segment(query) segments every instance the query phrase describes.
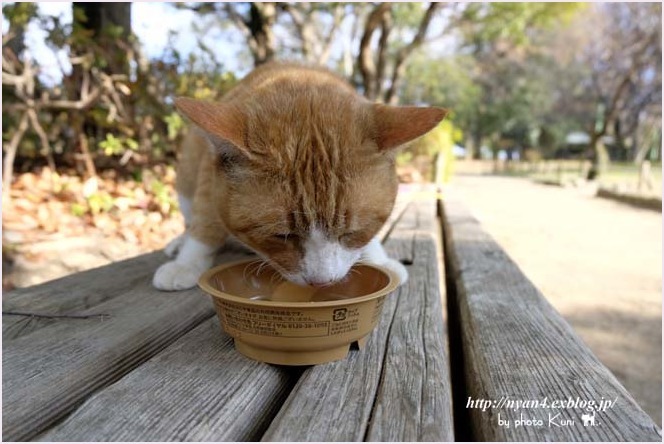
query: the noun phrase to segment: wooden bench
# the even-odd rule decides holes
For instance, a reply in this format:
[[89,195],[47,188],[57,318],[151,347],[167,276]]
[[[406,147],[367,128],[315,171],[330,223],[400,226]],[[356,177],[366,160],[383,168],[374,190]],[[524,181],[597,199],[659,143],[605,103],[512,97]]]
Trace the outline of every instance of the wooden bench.
[[[492,441],[662,441],[661,430],[643,410],[609,370],[601,363],[495,241],[484,231],[479,223],[459,201],[448,197],[439,203],[439,212],[442,216],[445,245],[445,257],[448,283],[447,292],[452,371],[452,379],[455,383],[455,415],[457,438],[465,440]],[[592,400],[596,403],[611,401],[592,415],[586,404]],[[483,410],[477,407],[477,400],[491,401],[491,405]],[[584,425],[584,414],[594,417],[594,425]]]
[[[151,274],[166,258],[160,251],[5,295],[3,302],[3,440],[63,441],[359,441],[548,440],[661,440],[661,431],[507,257],[459,203],[445,200],[440,206],[430,188],[405,187],[381,235],[391,255],[400,258],[410,271],[410,280],[387,298],[380,322],[363,350],[352,350],[345,360],[318,366],[286,367],[253,362],[234,351],[231,337],[222,332],[208,297],[197,289],[176,293],[163,293],[151,288]],[[597,427],[580,426],[580,408],[557,408],[564,418],[579,418],[572,427],[502,427],[497,419],[515,421],[523,411],[532,416],[544,414],[542,409],[468,408],[469,401],[544,398],[617,399],[615,407],[597,414]],[[217,260],[223,262],[246,257],[246,251],[228,248]],[[444,215],[445,252],[443,256],[438,211]]]
[[[346,360],[323,365],[300,368],[274,366],[251,361],[235,352],[231,338],[222,332],[208,297],[198,289],[177,293],[163,293],[151,288],[151,275],[166,256],[158,252],[11,293],[3,301],[3,319],[3,440],[220,441],[230,440],[443,441],[453,440],[450,385],[441,302],[435,200],[412,202],[401,198],[382,234],[389,252],[407,263],[411,273],[409,282],[387,298],[381,321],[363,351],[352,350]],[[221,263],[247,255],[243,251],[229,250],[218,259]]]

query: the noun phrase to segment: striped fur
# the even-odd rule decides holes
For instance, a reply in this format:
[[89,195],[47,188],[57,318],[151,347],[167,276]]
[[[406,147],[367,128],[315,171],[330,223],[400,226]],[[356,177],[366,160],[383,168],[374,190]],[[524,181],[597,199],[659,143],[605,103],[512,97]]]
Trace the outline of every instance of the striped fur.
[[[182,198],[193,202],[187,235],[209,246],[219,247],[230,233],[260,254],[288,278],[299,283],[324,284],[343,277],[384,223],[391,211],[396,196],[398,183],[394,167],[394,147],[430,131],[444,116],[446,111],[436,108],[390,107],[370,103],[356,93],[352,87],[329,71],[290,64],[273,63],[257,69],[243,80],[218,103],[179,98],[175,105],[198,126],[184,139],[178,170],[177,189]],[[325,245],[326,255],[307,253],[307,245]],[[312,266],[312,257],[323,262],[320,267]]]

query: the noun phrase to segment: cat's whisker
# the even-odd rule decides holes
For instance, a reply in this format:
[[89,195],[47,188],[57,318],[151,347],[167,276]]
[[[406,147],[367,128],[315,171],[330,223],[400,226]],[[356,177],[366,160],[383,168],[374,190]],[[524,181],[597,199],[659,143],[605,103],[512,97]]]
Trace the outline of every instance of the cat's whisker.
[[242,277],[242,281],[245,283],[249,282],[248,281],[247,276],[247,270],[251,264],[247,264],[243,269]]
[[351,273],[359,276],[360,275],[361,275],[360,271],[355,268],[351,268],[349,274],[350,275]]
[[278,280],[283,280],[280,274],[278,273],[276,273],[272,275],[270,280],[270,284],[275,284],[275,280],[278,284]]
[[259,265],[260,265],[261,260],[253,260],[247,264],[247,267],[252,268],[250,267],[255,267]]
[[255,266],[255,268],[253,272],[256,275],[260,275],[263,265],[263,261],[258,261],[254,264]]
[[261,261],[260,259],[249,262],[244,268],[243,271],[243,280],[244,282],[248,282],[247,275],[247,273],[252,274],[254,274],[252,267],[260,266]]
[[325,288],[333,286],[344,281],[344,279],[342,279],[342,280],[330,282],[322,285],[321,284],[320,288]]
[[256,274],[260,274],[263,270],[265,267],[269,265],[269,261],[265,260],[261,260],[257,271]]
[[284,276],[281,271],[276,268],[278,267],[273,267],[276,271],[276,273],[273,273],[271,280],[272,285],[275,281],[275,279],[277,283],[280,283],[288,281]]

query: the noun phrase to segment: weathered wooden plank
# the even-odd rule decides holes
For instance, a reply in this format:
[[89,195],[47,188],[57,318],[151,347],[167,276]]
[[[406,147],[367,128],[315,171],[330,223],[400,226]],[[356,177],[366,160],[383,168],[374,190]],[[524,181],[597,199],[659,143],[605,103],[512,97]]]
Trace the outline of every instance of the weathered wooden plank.
[[[382,317],[363,351],[352,353],[346,360],[313,367],[307,369],[262,439],[264,441],[323,441],[400,440],[413,441],[424,440],[445,441],[453,439],[448,369],[444,347],[444,336],[437,271],[435,247],[429,232],[420,230],[435,211],[435,204],[432,198],[428,205],[429,211],[418,214],[426,205],[416,204],[409,207],[390,234],[386,247],[392,256],[406,259],[410,273],[409,282],[387,298]],[[406,369],[399,367],[407,361]]]
[[410,275],[406,291],[400,296],[388,339],[381,379],[366,440],[374,442],[415,441],[454,441],[450,381],[444,341],[445,335],[439,289],[439,276],[436,269],[436,248],[430,239],[422,239],[418,236],[413,243],[414,251],[413,265],[409,267]]
[[[661,441],[661,431],[603,364],[599,361],[537,289],[459,201],[445,200],[443,206],[446,255],[449,260],[456,290],[455,301],[459,311],[448,316],[458,316],[463,353],[467,399],[464,406],[469,417],[474,440],[495,441]],[[595,426],[585,425],[582,416],[592,414],[582,403],[604,401],[604,405],[595,409]],[[515,427],[520,419],[542,421]],[[530,406],[517,409],[517,402],[530,401]],[[557,409],[552,403],[560,399],[565,403]],[[482,409],[477,402],[485,402]]]
[[[69,322],[50,325],[14,341],[3,349],[3,440],[26,440],[56,421],[95,390],[115,380],[167,345],[179,336],[213,314],[211,304],[198,293],[188,292],[177,295],[158,294],[145,294],[146,289],[142,288],[96,307],[110,315],[106,321],[85,320],[81,325]],[[145,316],[146,311],[154,311],[152,316]]]
[[[77,319],[64,319],[6,343],[3,348],[3,440],[27,440],[59,420],[94,391],[111,383],[149,358],[213,314],[212,303],[197,289],[176,293],[160,292],[152,287],[151,280],[154,269],[143,268],[144,279],[138,280],[130,290],[78,313],[82,315],[105,314],[103,318]],[[109,287],[122,280],[122,276],[115,275],[97,283]],[[246,256],[241,252],[222,256],[219,260],[231,260]],[[93,286],[89,291],[96,291]]]
[[263,436],[261,441],[363,441],[380,379],[385,350],[385,345],[394,314],[397,299],[402,291],[398,290],[386,298],[381,319],[377,326],[370,336],[363,350],[351,350],[347,358],[343,360],[307,368],[277,416]]
[[3,313],[33,313],[37,316],[3,315],[3,343],[64,319],[44,317],[38,315],[60,315],[75,314],[117,296],[146,280],[146,270],[153,270],[166,259],[162,252],[155,252],[71,275],[35,286],[13,290],[2,297]]
[[[404,190],[403,194],[410,197],[406,200],[406,205],[401,215],[396,222],[394,228],[388,233],[391,238],[409,239],[413,240],[418,236],[426,235],[435,243],[440,241],[440,225],[437,217],[436,208],[436,193],[434,188],[430,186],[411,186]],[[399,259],[403,264],[410,265],[413,261],[413,255],[416,250],[412,247],[401,248],[397,251],[392,251],[392,257]],[[439,268],[442,273],[442,267]]]
[[[111,298],[143,281],[145,277],[145,268],[154,269],[165,260],[164,254],[160,251],[131,258],[100,267],[76,273],[37,285],[29,287],[16,289],[3,295],[3,311],[6,307],[11,310],[65,311],[89,308],[100,302]],[[116,278],[122,276],[122,281]]]
[[66,419],[39,438],[43,441],[251,441],[260,438],[300,375],[302,369],[268,365],[247,359],[234,350],[232,338],[222,331],[218,321],[215,317],[203,323],[182,337],[162,352],[114,384],[94,395]]
[[407,289],[398,301],[388,340],[381,383],[378,391],[366,440],[371,441],[454,441],[449,366],[445,341],[445,330],[442,315],[443,311],[440,290],[441,273],[437,251],[437,236],[434,230],[438,229],[435,201],[432,196],[427,201],[416,201],[408,218],[414,217],[414,226],[405,224],[395,235],[406,239],[412,236],[412,264],[409,268],[410,277],[407,283]]
[[404,212],[412,200],[412,196],[411,193],[405,192],[401,192],[397,194],[394,206],[390,215],[385,223],[376,236],[383,241],[387,239],[387,237],[397,222],[402,216]]
[[[246,359],[234,350],[229,337],[219,331],[215,318],[205,323],[209,328],[202,326],[182,337],[173,345],[111,386],[92,397],[63,422],[41,435],[40,440],[68,440],[87,439],[94,440],[245,440],[258,438],[274,415],[281,402],[300,374],[301,369],[271,366]],[[103,332],[92,332],[90,327],[80,336],[109,334],[116,343],[106,347],[116,353],[134,353],[127,342],[118,337],[118,330],[130,330],[134,327],[115,324]],[[105,367],[97,368],[95,362],[105,351],[99,351],[85,359],[80,359],[70,367],[78,373],[106,372]],[[191,293],[158,293],[141,287],[134,293],[144,299],[161,295],[168,297],[197,300]],[[130,311],[139,313],[143,309],[135,302],[126,301]],[[95,312],[112,312],[105,304],[95,306]],[[200,413],[201,408],[207,408],[205,415],[181,414],[188,411]],[[29,339],[46,337],[46,333],[34,332]],[[201,307],[185,307],[188,314],[199,311]],[[52,393],[39,399],[47,402],[54,394]],[[113,313],[113,317],[126,317],[127,313]],[[111,377],[116,379],[123,374],[118,370]],[[202,312],[210,314],[206,303]],[[43,429],[43,423],[30,427]],[[86,399],[87,392],[76,399]],[[135,338],[127,334],[129,343]],[[173,312],[186,310],[180,307]],[[172,387],[178,387],[175,395]],[[59,410],[66,411],[57,403]],[[71,331],[64,329],[71,336]]]
[[[71,275],[35,286],[14,290],[3,296],[3,338],[4,342],[26,335],[38,329],[57,322],[68,322],[67,316],[78,316],[81,310],[89,309],[103,302],[120,295],[139,284],[152,279],[150,274],[167,259],[163,252],[157,251]],[[240,257],[248,252],[236,241],[230,241],[220,253],[216,261],[222,261],[230,255]],[[74,323],[79,321],[69,318]]]

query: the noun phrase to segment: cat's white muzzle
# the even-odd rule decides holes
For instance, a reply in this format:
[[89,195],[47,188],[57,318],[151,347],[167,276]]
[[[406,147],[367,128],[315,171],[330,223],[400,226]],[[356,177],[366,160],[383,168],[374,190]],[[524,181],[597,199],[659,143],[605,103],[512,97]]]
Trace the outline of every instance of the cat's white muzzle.
[[340,244],[338,240],[330,240],[321,230],[313,229],[304,244],[304,255],[300,265],[300,271],[297,275],[287,277],[292,281],[296,283],[320,287],[328,285],[343,279],[348,273],[353,265],[360,259],[362,249],[349,249]]

